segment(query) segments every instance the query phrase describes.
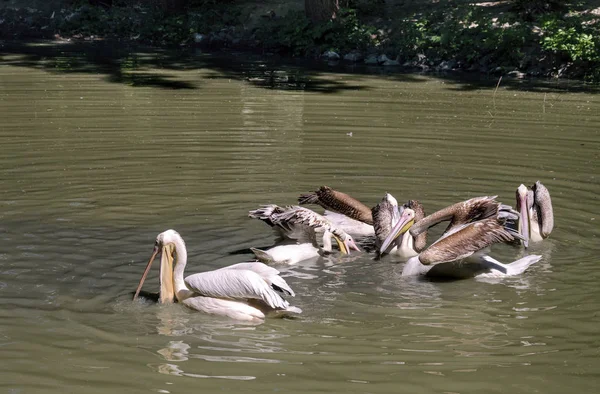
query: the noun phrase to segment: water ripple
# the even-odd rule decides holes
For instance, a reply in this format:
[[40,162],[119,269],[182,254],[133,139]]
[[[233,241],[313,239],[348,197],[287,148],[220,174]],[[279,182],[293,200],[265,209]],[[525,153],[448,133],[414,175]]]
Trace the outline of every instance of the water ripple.
[[[376,392],[471,392],[596,390],[600,272],[597,268],[600,202],[598,177],[600,101],[596,95],[569,92],[552,96],[548,107],[543,93],[524,90],[461,90],[436,78],[323,73],[320,82],[358,88],[327,95],[296,89],[272,90],[244,80],[260,78],[282,85],[305,81],[302,69],[251,62],[239,67],[246,77],[230,81],[205,70],[201,54],[198,66],[172,71],[177,78],[194,82],[200,88],[175,91],[108,83],[95,74],[61,74],[9,65],[0,69],[0,110],[6,115],[0,132],[3,154],[0,158],[0,291],[4,305],[0,313],[0,345],[8,390],[56,392],[156,391],[175,392],[198,390],[198,377],[203,391]],[[557,225],[550,238],[528,250],[543,259],[519,278],[437,282],[401,277],[402,263],[389,258],[375,262],[370,254],[333,255],[287,267],[277,267],[297,293],[292,303],[305,311],[299,319],[270,319],[259,325],[199,314],[176,305],[156,305],[149,299],[130,301],[158,233],[173,227],[185,237],[189,256],[188,273],[199,272],[251,259],[249,247],[270,245],[276,240],[267,225],[247,219],[247,211],[265,203],[294,204],[298,196],[325,184],[344,190],[372,207],[389,191],[401,201],[417,198],[430,213],[460,199],[497,193],[502,202],[514,204],[515,187],[540,180],[551,190]],[[524,255],[520,249],[500,245],[492,251],[499,260],[507,263]],[[148,292],[158,291],[158,271],[154,270],[146,281]]]

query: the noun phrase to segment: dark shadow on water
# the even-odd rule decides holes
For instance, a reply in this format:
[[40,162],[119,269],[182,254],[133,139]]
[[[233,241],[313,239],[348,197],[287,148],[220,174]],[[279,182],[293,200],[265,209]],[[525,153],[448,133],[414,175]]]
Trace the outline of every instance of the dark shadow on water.
[[[228,252],[229,255],[249,255],[253,256],[254,254],[250,248],[243,248],[239,249]],[[256,247],[256,249],[265,250],[277,245],[268,245],[266,246],[260,246]]]
[[[143,300],[147,300],[148,302],[155,303],[159,303],[160,293],[156,292],[150,292],[142,290],[141,290],[139,294],[139,298]],[[133,298],[134,293],[136,292],[130,292],[131,298]]]
[[[94,42],[32,41],[0,42],[0,58],[5,65],[37,69],[55,73],[83,73],[104,75],[105,81],[139,87],[149,87],[165,89],[202,89],[202,79],[223,79],[244,81],[254,86],[266,89],[313,92],[329,94],[349,90],[367,90],[367,83],[356,83],[364,75],[376,75],[394,82],[429,82],[432,78],[440,80],[447,84],[447,90],[472,91],[483,89],[495,90],[500,76],[456,72],[441,74],[413,72],[397,67],[387,67],[319,62],[270,56],[260,56],[250,53],[220,52],[209,54],[194,49],[178,50],[164,50],[153,48],[131,47],[122,43]],[[547,92],[579,92],[598,93],[600,86],[587,84],[579,81],[538,79],[520,80],[503,77],[501,84],[502,89]],[[191,70],[204,70],[208,72],[189,75],[180,72]],[[352,81],[344,80],[343,75],[352,76]]]
[[142,56],[138,53],[130,51],[126,48],[118,49],[113,46],[102,43],[71,43],[40,41],[36,42],[24,42],[4,43],[0,48],[0,54],[4,64],[21,67],[38,69],[54,73],[84,73],[105,75],[107,81],[126,84],[133,86],[143,86],[170,89],[195,89],[195,85],[189,82],[176,80],[174,75],[156,71],[160,66],[163,57],[160,52],[149,56]]

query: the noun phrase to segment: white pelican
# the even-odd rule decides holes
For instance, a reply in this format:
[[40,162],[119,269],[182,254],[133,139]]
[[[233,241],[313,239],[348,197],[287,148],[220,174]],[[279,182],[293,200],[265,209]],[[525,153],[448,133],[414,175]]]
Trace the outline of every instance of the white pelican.
[[312,204],[320,205],[326,210],[324,216],[337,226],[349,234],[358,237],[374,235],[373,220],[371,209],[356,199],[342,192],[333,189],[327,186],[322,186],[314,192],[301,195],[298,199],[299,205]]
[[[501,242],[509,242],[520,238],[517,232],[505,226],[506,219],[498,212],[506,208],[499,203],[488,199],[488,203],[482,204],[468,215],[464,216],[465,211],[460,212],[465,206],[465,202],[457,204],[432,214],[438,223],[440,218],[448,218],[449,211],[456,211],[449,217],[454,217],[458,223],[452,226],[442,237],[416,256],[410,258],[405,265],[402,272],[402,276],[425,275],[432,277],[452,278],[456,279],[479,276],[504,276],[517,275],[523,272],[532,264],[538,261],[542,257],[537,255],[529,255],[510,264],[504,264],[487,255],[486,252],[490,245]],[[412,209],[407,208],[403,212],[397,224],[381,246],[380,251],[385,251],[396,238],[418,224],[414,223],[415,213]],[[478,220],[473,220],[477,213],[485,218]],[[430,225],[432,221],[425,218],[419,222],[426,220]]]
[[[297,206],[281,207],[271,204],[249,212],[249,217],[259,219],[270,225],[281,238],[291,240],[284,244],[276,246],[265,251],[255,248],[250,248],[259,260],[265,263],[281,263],[292,264],[319,256],[322,252],[332,252],[331,237],[335,240],[342,254],[349,254],[351,249],[359,250],[352,237],[342,230],[333,225],[329,220],[309,209]],[[319,247],[318,238],[322,235],[323,248]]]
[[528,241],[536,242],[540,241],[548,237],[553,230],[554,222],[553,210],[550,195],[548,189],[538,180],[529,190],[523,183],[517,188],[516,197],[516,201],[517,209],[520,213],[519,224],[519,231],[523,239],[524,246],[528,247]]
[[[372,209],[375,233],[377,239],[376,244],[378,251],[393,228],[397,224],[404,209],[409,208],[415,211],[415,223],[425,217],[425,213],[422,204],[416,200],[410,200],[399,209],[397,201],[391,194],[386,193],[384,197],[380,203]],[[405,232],[402,236],[395,239],[387,248],[384,252],[389,254],[398,255],[406,259],[416,255],[425,248],[426,242],[427,232],[425,231],[414,238],[409,232]]]
[[302,313],[299,308],[291,306],[280,294],[285,294],[294,296],[294,292],[276,270],[261,263],[240,263],[212,271],[194,274],[184,278],[183,274],[187,261],[187,253],[185,244],[181,236],[175,230],[167,230],[157,236],[152,255],[142,276],[133,299],[137,298],[154,259],[158,253],[162,251],[160,273],[160,302],[169,304],[174,299],[190,308],[206,313],[224,316],[240,320],[255,321],[262,321],[267,313]]

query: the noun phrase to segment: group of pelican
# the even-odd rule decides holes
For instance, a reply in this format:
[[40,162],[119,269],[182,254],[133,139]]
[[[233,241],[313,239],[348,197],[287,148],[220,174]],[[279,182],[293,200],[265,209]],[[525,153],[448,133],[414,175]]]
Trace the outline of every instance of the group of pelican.
[[[272,314],[297,314],[303,311],[291,305],[282,296],[295,296],[293,291],[272,264],[291,264],[334,252],[332,239],[342,255],[360,250],[354,238],[365,240],[373,239],[378,260],[388,254],[398,256],[406,261],[402,270],[402,276],[421,276],[457,279],[481,276],[501,277],[521,274],[531,265],[540,260],[540,255],[528,255],[509,264],[502,263],[489,255],[491,246],[497,243],[506,243],[528,247],[530,242],[538,242],[549,236],[554,225],[552,204],[548,190],[539,180],[530,188],[520,184],[516,193],[516,210],[497,201],[495,196],[483,196],[456,203],[427,216],[421,203],[414,199],[402,205],[389,193],[373,208],[342,192],[323,186],[314,192],[302,195],[297,199],[300,205],[282,206],[271,204],[249,211],[249,217],[259,219],[273,228],[279,239],[276,245],[266,250],[251,248],[258,261],[235,264],[217,270],[190,275],[184,278],[183,274],[187,261],[187,251],[182,237],[175,230],[167,230],[157,236],[153,251],[134,296],[136,300],[156,255],[161,252],[160,275],[160,303],[171,303],[175,301],[202,312],[221,315],[241,320],[259,321]],[[427,233],[430,228],[446,220],[450,223],[440,238],[427,247]],[[327,211],[322,215],[303,206],[308,204],[319,205]]]

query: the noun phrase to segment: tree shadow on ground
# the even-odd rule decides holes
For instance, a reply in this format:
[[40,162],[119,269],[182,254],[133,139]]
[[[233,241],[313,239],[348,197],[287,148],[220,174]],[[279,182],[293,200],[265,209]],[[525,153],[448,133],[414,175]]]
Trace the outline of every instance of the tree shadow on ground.
[[[270,56],[265,57],[250,53],[219,52],[208,54],[193,50],[164,50],[152,48],[136,48],[120,43],[94,42],[35,41],[3,42],[0,48],[0,57],[5,65],[42,70],[53,73],[85,73],[102,75],[108,82],[125,84],[136,87],[146,87],[166,89],[201,89],[202,78],[240,80],[260,88],[279,90],[287,90],[330,94],[350,90],[367,90],[368,85],[356,82],[363,76],[378,75],[397,82],[425,82],[433,78],[444,81],[449,89],[460,91],[471,91],[483,89],[495,89],[500,76],[455,72],[425,74],[396,67],[388,67],[319,62]],[[563,91],[597,93],[600,89],[599,85],[590,85],[579,81],[534,79],[526,80],[503,78],[501,86],[506,89],[546,92],[559,92]],[[189,70],[205,70],[209,73],[195,74],[190,80]],[[339,75],[353,76],[350,82]]]

